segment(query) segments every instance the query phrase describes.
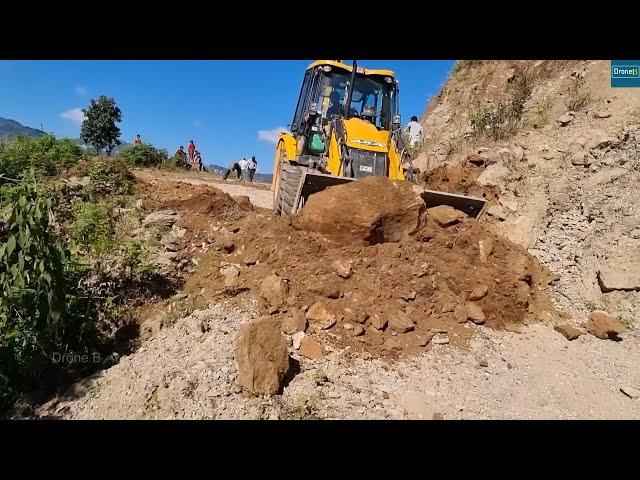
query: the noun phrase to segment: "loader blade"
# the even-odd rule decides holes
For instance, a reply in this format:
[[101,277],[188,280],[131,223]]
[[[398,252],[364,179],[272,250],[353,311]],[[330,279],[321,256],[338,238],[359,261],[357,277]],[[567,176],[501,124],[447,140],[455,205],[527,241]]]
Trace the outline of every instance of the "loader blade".
[[483,214],[487,202],[486,199],[465,195],[425,189],[421,195],[428,209],[440,205],[447,205],[463,212],[472,218],[477,219]]
[[307,170],[303,173],[294,202],[292,213],[293,214],[300,210],[306,203],[310,195],[321,191],[328,187],[346,183],[357,180],[353,178],[339,177],[327,174],[324,174]]

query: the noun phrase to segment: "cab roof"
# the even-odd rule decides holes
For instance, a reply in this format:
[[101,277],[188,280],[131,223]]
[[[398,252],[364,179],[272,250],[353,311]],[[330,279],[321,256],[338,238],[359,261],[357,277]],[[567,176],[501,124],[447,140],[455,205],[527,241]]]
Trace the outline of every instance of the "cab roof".
[[[338,60],[317,60],[311,64],[307,68],[307,70],[320,66],[328,65],[333,67],[342,69],[351,73],[353,69],[351,65],[347,65]],[[395,79],[395,74],[392,70],[380,69],[368,69],[357,66],[358,73],[364,73],[364,75],[376,75],[389,76]]]

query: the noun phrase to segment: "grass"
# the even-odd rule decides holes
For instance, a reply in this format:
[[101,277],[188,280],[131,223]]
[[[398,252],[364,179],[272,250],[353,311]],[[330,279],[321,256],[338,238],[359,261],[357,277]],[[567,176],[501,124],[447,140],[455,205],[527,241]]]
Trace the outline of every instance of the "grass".
[[591,94],[587,90],[585,86],[585,78],[580,78],[572,77],[570,85],[566,91],[565,105],[569,111],[577,112],[583,109],[592,102]]

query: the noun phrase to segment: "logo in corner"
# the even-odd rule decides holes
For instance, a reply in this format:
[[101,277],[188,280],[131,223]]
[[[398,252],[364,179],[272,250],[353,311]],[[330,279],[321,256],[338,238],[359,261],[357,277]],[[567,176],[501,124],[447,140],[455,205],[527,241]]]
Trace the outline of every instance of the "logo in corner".
[[611,87],[620,87],[627,88],[640,87],[640,60],[611,60]]

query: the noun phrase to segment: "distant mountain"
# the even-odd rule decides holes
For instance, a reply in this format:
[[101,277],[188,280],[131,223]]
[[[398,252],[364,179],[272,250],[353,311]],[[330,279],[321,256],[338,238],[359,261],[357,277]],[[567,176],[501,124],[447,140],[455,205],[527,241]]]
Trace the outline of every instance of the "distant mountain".
[[[37,136],[47,135],[47,132],[29,127],[25,126],[14,120],[0,117],[0,138],[9,138],[20,135]],[[132,144],[128,142],[122,141],[121,145],[115,147],[112,152],[112,155],[118,155],[123,148]],[[83,148],[90,151],[93,150],[91,146],[85,145],[83,141],[79,138],[73,138],[72,141]]]
[[25,126],[14,120],[0,117],[0,138],[8,138],[20,135],[34,136],[38,136],[47,135],[44,131],[28,127]]

